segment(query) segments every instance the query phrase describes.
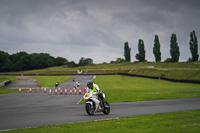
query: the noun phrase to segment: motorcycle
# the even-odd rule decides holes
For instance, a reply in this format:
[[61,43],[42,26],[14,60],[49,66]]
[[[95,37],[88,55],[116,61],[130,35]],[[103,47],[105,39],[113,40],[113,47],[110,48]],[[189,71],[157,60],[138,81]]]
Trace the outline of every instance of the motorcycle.
[[[97,94],[96,96],[96,92],[91,91],[90,93],[85,93],[85,96],[84,94],[83,98],[85,101],[86,102],[85,107],[86,111],[88,114],[89,115],[94,115],[95,112],[102,112],[107,115],[108,114],[110,113],[110,105],[104,100],[102,101],[103,107],[100,106],[100,99],[99,101]],[[105,99],[105,94],[103,93],[102,92],[103,98],[104,99]]]

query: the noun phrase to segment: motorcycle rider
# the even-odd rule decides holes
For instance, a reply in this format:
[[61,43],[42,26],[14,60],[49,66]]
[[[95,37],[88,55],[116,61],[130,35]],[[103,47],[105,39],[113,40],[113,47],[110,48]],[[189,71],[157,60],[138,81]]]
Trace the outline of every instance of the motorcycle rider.
[[74,89],[78,89],[80,86],[80,81],[77,81],[74,85]]
[[101,109],[103,106],[103,99],[104,101],[103,95],[100,91],[100,90],[97,84],[94,84],[93,81],[89,80],[87,83],[87,92],[88,92],[92,91],[97,93],[97,96],[100,102]]
[[59,82],[56,82],[55,84],[55,88],[57,88],[59,86]]

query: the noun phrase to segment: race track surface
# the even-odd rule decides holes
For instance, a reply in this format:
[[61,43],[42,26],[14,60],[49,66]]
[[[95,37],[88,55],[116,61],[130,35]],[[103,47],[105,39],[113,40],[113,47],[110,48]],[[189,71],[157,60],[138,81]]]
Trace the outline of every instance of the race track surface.
[[[102,113],[97,113],[93,116],[88,116],[85,110],[85,104],[76,104],[83,95],[66,95],[62,94],[56,95],[55,94],[49,95],[49,93],[33,93],[35,92],[30,93],[26,93],[22,92],[23,93],[15,93],[3,95],[0,95],[0,130],[14,129],[18,128],[33,127],[37,126],[67,123],[97,120],[115,118],[131,116],[138,115],[152,114],[161,113],[183,111],[200,109],[200,98],[177,99],[169,100],[144,101],[133,102],[117,103],[110,103],[111,108],[111,112],[109,115],[105,115]],[[81,76],[75,78],[80,78],[81,81],[86,83],[88,79],[92,79],[92,76]],[[70,80],[63,86],[73,85],[72,81]]]

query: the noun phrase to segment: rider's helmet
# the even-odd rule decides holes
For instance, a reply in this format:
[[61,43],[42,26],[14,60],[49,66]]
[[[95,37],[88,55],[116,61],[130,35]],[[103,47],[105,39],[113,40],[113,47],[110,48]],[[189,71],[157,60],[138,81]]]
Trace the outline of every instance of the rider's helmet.
[[92,89],[93,87],[93,81],[89,80],[87,83],[87,87]]

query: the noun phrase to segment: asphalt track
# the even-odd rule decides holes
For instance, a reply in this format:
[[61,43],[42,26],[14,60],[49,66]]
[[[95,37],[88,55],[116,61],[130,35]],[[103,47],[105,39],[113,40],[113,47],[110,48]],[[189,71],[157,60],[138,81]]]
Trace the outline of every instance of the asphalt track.
[[[76,122],[97,120],[124,117],[138,115],[152,114],[161,113],[183,111],[200,109],[200,98],[177,99],[167,100],[145,101],[132,102],[118,103],[110,103],[111,111],[109,115],[105,115],[102,113],[97,113],[93,116],[88,116],[85,110],[85,105],[81,104],[77,105],[77,101],[83,96],[81,95],[54,95],[56,94],[49,95],[49,93],[25,93],[15,93],[3,95],[0,95],[0,130],[14,129],[19,128],[32,127],[44,125],[50,125]],[[81,81],[82,85],[84,86],[87,80],[92,78],[92,76],[77,76],[76,79]],[[75,84],[70,80],[63,84],[64,86],[71,85]]]

